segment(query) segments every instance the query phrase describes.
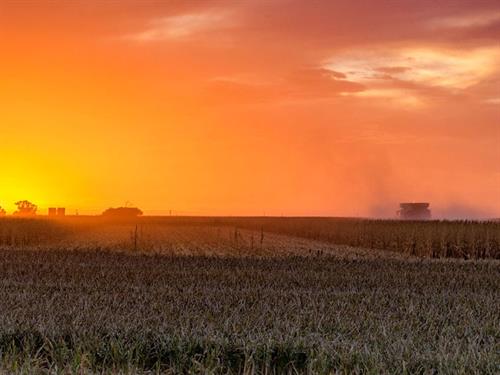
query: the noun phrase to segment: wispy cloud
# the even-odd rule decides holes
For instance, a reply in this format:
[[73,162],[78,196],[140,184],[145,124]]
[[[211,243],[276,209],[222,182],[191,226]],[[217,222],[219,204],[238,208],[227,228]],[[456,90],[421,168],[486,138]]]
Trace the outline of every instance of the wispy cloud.
[[496,98],[493,98],[485,99],[484,102],[489,104],[500,105],[500,97]]
[[230,26],[233,22],[228,11],[207,11],[198,13],[185,14],[167,17],[158,18],[150,21],[149,25],[143,30],[135,33],[126,35],[126,39],[145,42],[161,40],[186,38],[198,34],[219,29]]
[[442,17],[430,20],[427,25],[429,27],[433,29],[454,29],[465,28],[482,27],[487,26],[500,21],[500,11],[491,11],[482,13],[457,15],[457,16]]
[[310,68],[295,71],[289,78],[287,83],[292,94],[296,96],[310,96],[325,97],[338,95],[344,93],[350,93],[363,91],[365,89],[364,85],[357,82],[347,80],[344,73],[322,68]]
[[387,104],[391,104],[395,103],[401,106],[401,105],[408,108],[421,108],[424,104],[423,100],[416,94],[408,90],[401,89],[395,88],[373,88],[361,92],[344,94],[344,95],[348,95],[363,98],[379,98],[384,99]]
[[247,104],[252,103],[257,104],[274,102],[275,104],[292,103],[303,101],[319,100],[343,96],[344,93],[354,93],[363,91],[365,87],[361,84],[346,80],[344,74],[320,68],[303,68],[273,80],[265,80],[258,76],[245,75],[221,76],[209,79],[206,91],[211,103],[217,103]]

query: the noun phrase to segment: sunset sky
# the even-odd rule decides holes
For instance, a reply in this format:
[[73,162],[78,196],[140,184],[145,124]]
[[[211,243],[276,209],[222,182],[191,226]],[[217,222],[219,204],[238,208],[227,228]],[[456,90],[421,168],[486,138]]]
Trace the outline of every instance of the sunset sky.
[[462,0],[436,1],[301,1],[297,0],[197,1],[0,1],[0,205],[12,212],[15,200],[28,199],[38,204],[42,213],[49,206],[66,206],[69,213],[94,213],[130,202],[150,214],[175,213],[179,214],[393,216],[399,201],[430,201],[435,217],[500,217],[500,1]]

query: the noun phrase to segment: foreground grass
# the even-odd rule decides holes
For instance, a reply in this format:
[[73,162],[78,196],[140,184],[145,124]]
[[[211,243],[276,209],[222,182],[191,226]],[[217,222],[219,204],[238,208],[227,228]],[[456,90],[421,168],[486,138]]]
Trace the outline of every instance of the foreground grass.
[[149,255],[130,255],[110,252],[2,250],[0,254],[0,368],[7,373],[129,372],[216,373],[291,372],[338,373],[498,373],[500,360],[500,264],[496,261],[454,261],[367,259],[340,259],[329,257],[240,258],[236,257],[192,257]]

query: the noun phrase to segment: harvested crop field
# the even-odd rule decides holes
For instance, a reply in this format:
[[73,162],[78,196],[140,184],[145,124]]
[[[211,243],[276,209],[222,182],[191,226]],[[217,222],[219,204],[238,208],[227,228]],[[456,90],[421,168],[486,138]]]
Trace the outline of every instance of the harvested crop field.
[[125,224],[82,228],[68,231],[53,228],[54,240],[26,241],[15,246],[4,244],[0,252],[0,368],[6,373],[379,373],[460,373],[495,374],[500,371],[500,264],[499,260],[426,259],[405,254],[336,245],[329,242],[266,232],[261,244],[262,231],[223,226],[214,226],[188,225],[164,225],[154,228]]

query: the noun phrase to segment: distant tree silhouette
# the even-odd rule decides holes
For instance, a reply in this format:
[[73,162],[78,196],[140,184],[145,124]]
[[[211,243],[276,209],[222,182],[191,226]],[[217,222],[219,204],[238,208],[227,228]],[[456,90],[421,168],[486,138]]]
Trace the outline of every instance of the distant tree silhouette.
[[0,217],[5,216],[6,214],[6,210],[4,209],[0,206]]
[[26,200],[22,200],[24,201],[19,201],[14,204],[17,206],[17,211],[13,213],[15,214],[13,215],[20,216],[35,216],[38,208],[37,205],[34,204]]
[[119,207],[117,208],[109,208],[102,213],[102,216],[108,217],[119,218],[127,218],[140,216],[144,213],[141,210],[135,207]]

